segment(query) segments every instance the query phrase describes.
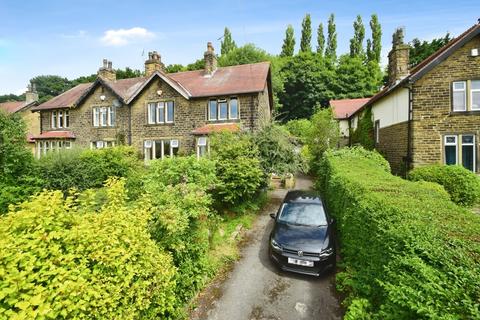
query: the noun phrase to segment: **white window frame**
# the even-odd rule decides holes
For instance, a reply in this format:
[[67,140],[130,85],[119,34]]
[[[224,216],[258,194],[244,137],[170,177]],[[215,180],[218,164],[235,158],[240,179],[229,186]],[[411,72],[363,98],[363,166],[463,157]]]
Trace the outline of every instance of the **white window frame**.
[[[233,97],[229,99],[228,106],[228,113],[229,119],[235,120],[239,119],[239,99],[237,97]],[[231,101],[234,100],[236,101],[236,105],[237,111],[235,117],[232,116],[231,108]]]
[[107,120],[108,126],[113,127],[115,124],[115,111],[114,107],[110,106],[111,107],[107,107]]
[[93,126],[95,127],[99,127],[100,122],[100,111],[98,107],[94,107],[96,108],[93,108],[93,113],[92,111],[93,117]]
[[208,138],[205,136],[200,136],[202,137],[198,137],[196,141],[196,151],[197,157],[198,159],[203,156],[200,153],[201,148],[205,148],[205,153],[206,155],[209,151]]
[[380,143],[380,120],[376,120],[374,123],[375,135],[375,143],[378,144]]
[[156,124],[156,116],[157,104],[155,103],[148,103],[147,106],[147,123],[150,124]]
[[57,119],[58,117],[57,112],[56,110],[51,112],[51,128],[56,129],[57,127]]
[[[473,134],[462,134],[464,135],[459,135],[457,139],[459,146],[457,151],[458,151],[460,147],[467,146],[472,146],[473,148],[473,172],[476,172],[476,136]],[[463,137],[465,136],[472,136],[473,138],[471,143],[463,143]],[[463,166],[463,149],[462,151],[462,159],[461,163],[456,163]],[[457,157],[458,159],[458,154]]]
[[[222,121],[224,120],[228,120],[229,118],[229,101],[226,99],[219,99],[217,103],[218,116],[217,118]],[[225,104],[226,106],[226,117],[224,118],[221,117],[221,104]]]
[[[445,147],[448,146],[455,146],[455,165],[458,165],[459,161],[458,163],[459,143],[459,136],[457,135],[445,135],[444,138],[444,164],[446,164],[446,156]],[[449,138],[451,137],[455,138],[455,142],[454,143],[450,142],[447,142],[447,138]]]
[[[155,112],[156,112],[155,116],[156,122],[157,124],[161,124],[165,123],[166,120],[165,115],[166,117],[165,104],[164,100],[156,103],[156,107]],[[163,121],[161,118],[163,115]]]
[[65,110],[64,113],[64,128],[69,128],[70,124],[69,121],[70,123],[69,114],[69,110]]
[[[211,121],[217,121],[218,119],[218,103],[217,99],[210,99],[208,102],[208,120]],[[212,117],[211,110],[211,102],[215,102],[215,111],[214,118]]]
[[[467,81],[456,81],[452,82],[452,109],[454,112],[458,112],[467,111],[467,103],[468,105],[467,96]],[[456,109],[455,106],[455,101],[454,96],[455,92],[463,92],[465,104],[464,103],[463,109]],[[457,84],[458,83],[462,83],[463,85],[463,89],[455,89],[455,84]]]
[[480,110],[480,102],[478,106],[479,107],[474,108],[473,105],[473,94],[476,93],[480,93],[480,88],[478,89],[473,89],[473,82],[478,82],[480,85],[480,80],[471,80],[470,87],[470,100],[471,110],[474,111]]
[[[156,146],[159,141],[161,150],[160,155],[161,155],[160,159],[164,159],[166,156],[173,157],[174,155],[174,149],[179,149],[180,145],[179,140],[177,139],[159,139],[155,140],[144,140],[144,160],[147,161],[158,159],[156,156]],[[165,142],[166,142],[168,141],[170,146],[168,152],[168,156],[165,152]],[[148,152],[147,154],[147,150],[149,150]]]
[[[169,100],[164,102],[165,110],[165,123],[174,123],[175,113],[175,104],[173,100]],[[169,111],[168,113],[170,102],[172,109],[171,120],[169,120]]]

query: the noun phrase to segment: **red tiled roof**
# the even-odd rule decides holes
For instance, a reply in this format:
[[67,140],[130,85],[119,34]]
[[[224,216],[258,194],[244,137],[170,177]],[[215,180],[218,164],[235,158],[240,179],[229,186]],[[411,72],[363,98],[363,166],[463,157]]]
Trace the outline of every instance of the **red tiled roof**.
[[[204,70],[181,72],[171,74],[157,73],[148,78],[144,77],[125,79],[114,81],[100,80],[122,99],[125,103],[129,103],[140,93],[147,83],[157,75],[161,77],[171,85],[186,98],[204,97],[257,92],[264,91],[270,67],[270,62],[241,65],[219,68],[210,76],[205,76]],[[93,84],[97,84],[99,80],[94,83],[90,83],[80,84],[73,88],[32,109],[32,111],[74,107],[88,92],[92,87]]]
[[193,97],[203,97],[219,95],[238,94],[243,93],[260,92],[264,90],[270,66],[270,62],[261,62],[263,63],[248,64],[219,68],[210,76],[205,76],[204,70],[200,70],[174,73],[166,75],[181,84]]
[[195,129],[192,133],[196,135],[205,135],[216,132],[228,131],[231,132],[237,132],[241,129],[237,123],[227,123],[225,124],[208,124],[199,128]]
[[85,84],[80,84],[57,96],[33,108],[32,107],[32,111],[53,109],[62,108],[69,108],[73,107],[75,103],[93,83],[83,83]]
[[48,132],[44,132],[39,135],[33,137],[34,140],[41,139],[53,139],[58,138],[71,139],[75,139],[75,136],[73,132],[69,131],[46,131]]
[[334,115],[335,119],[346,119],[350,117],[354,113],[358,110],[370,100],[370,98],[359,98],[355,99],[330,100],[330,105],[332,108]]
[[14,113],[20,110],[27,105],[25,101],[11,101],[13,102],[8,102],[0,103],[0,109],[5,111],[8,113]]

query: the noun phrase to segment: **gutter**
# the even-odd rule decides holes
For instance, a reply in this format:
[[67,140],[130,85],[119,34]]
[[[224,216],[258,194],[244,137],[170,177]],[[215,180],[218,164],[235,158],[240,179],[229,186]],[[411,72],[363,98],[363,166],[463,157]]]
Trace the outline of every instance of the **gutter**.
[[413,162],[412,155],[412,142],[413,144],[412,138],[413,134],[412,133],[413,128],[412,124],[413,120],[413,91],[412,84],[410,81],[407,87],[408,91],[409,98],[408,105],[408,118],[407,127],[408,125],[407,132],[407,154],[404,160],[405,160],[406,167],[405,176],[406,177],[408,172],[411,168],[412,162]]

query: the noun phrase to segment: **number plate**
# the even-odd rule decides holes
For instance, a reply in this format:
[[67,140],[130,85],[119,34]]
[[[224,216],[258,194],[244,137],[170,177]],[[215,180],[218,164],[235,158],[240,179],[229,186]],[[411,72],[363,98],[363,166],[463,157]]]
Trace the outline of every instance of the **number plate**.
[[312,261],[301,260],[299,259],[288,258],[288,263],[297,265],[309,267],[313,267],[314,266],[314,262]]

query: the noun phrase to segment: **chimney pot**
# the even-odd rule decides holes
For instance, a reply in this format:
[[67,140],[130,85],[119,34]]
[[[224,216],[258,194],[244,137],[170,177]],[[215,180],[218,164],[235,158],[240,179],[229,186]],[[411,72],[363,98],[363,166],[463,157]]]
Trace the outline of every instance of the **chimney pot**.
[[112,67],[112,62],[107,59],[103,59],[103,67],[99,68],[98,73],[97,71],[97,76],[105,80],[112,81],[116,81],[116,72]]
[[404,43],[404,28],[397,28],[393,35],[392,40],[392,49],[389,53],[388,58],[389,62],[388,67],[388,82],[389,86],[394,85],[398,81],[408,76],[409,72],[409,52],[410,48],[409,45]]
[[163,63],[161,62],[161,58],[160,53],[159,55],[157,51],[153,51],[148,53],[148,60],[145,61],[145,76],[148,76],[147,77],[151,75],[156,71],[161,71],[163,72],[165,67]]
[[38,101],[39,97],[37,92],[36,91],[36,87],[35,83],[30,82],[28,86],[27,84],[27,90],[25,94],[25,101],[27,105],[28,105],[36,101]]

